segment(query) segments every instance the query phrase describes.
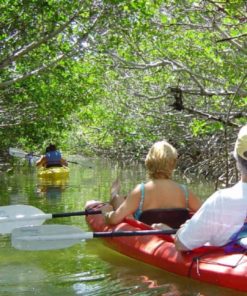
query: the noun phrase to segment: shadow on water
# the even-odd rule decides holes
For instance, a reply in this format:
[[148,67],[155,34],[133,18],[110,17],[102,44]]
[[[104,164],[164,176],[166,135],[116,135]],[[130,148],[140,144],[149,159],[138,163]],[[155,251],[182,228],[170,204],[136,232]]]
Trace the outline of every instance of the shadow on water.
[[[101,240],[95,239],[75,245],[70,248],[60,250],[31,252],[15,250],[11,245],[9,236],[5,235],[0,238],[0,295],[9,296],[15,295],[28,296],[64,295],[68,296],[83,295],[134,295],[193,296],[220,296],[245,295],[235,292],[174,275],[119,254],[106,247]],[[0,205],[25,204],[34,206],[46,213],[67,212],[83,210],[86,201],[93,199],[104,201],[108,200],[110,185],[118,175],[122,183],[122,192],[126,193],[136,184],[145,180],[145,170],[141,165],[123,166],[106,160],[90,159],[90,165],[70,165],[70,176],[65,184],[54,184],[42,183],[37,177],[35,168],[17,166],[11,174],[3,174],[0,180]],[[83,216],[79,217],[62,218],[49,220],[46,224],[50,223],[76,225],[87,231],[88,227]],[[190,184],[192,190],[204,199],[214,191],[211,184],[200,183],[197,181]],[[182,183],[186,183],[182,178],[176,177]]]

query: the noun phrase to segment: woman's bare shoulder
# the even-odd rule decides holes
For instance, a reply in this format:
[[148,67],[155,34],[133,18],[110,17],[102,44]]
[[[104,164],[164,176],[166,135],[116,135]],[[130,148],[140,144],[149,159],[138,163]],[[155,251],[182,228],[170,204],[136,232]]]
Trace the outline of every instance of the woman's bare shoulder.
[[141,184],[137,184],[132,190],[130,194],[133,195],[139,194],[141,190],[141,185],[143,184],[139,183]]

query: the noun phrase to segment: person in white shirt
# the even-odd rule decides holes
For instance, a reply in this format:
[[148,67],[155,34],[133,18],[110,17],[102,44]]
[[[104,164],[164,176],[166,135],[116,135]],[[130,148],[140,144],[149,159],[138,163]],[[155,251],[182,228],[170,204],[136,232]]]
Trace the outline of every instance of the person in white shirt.
[[247,216],[247,124],[240,129],[237,140],[235,144],[234,155],[239,172],[240,170],[241,177],[240,181],[232,187],[230,188],[219,190],[209,197],[191,219],[186,221],[178,231],[175,237],[175,245],[177,250],[182,251],[188,251],[204,245],[222,246],[230,242],[232,236],[242,228]]

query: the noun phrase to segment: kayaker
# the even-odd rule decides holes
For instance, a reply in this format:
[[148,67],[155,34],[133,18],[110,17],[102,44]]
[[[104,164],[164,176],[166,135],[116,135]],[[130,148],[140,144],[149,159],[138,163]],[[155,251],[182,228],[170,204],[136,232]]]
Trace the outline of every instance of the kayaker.
[[180,228],[175,237],[175,243],[177,250],[183,251],[195,249],[206,244],[218,246],[228,245],[239,232],[245,224],[247,213],[247,124],[240,129],[236,142],[233,155],[236,161],[237,167],[241,175],[240,181],[230,188],[219,190],[207,199],[197,213]]
[[[177,163],[178,154],[175,148],[165,140],[154,143],[146,156],[145,163],[149,180],[147,183],[138,184],[127,197],[119,196],[120,184],[118,180],[114,182],[111,191],[111,199],[110,204],[105,205],[102,210],[104,212],[106,223],[113,224],[118,224],[126,217],[133,214],[135,218],[149,224],[164,222],[159,219],[161,216],[160,210],[174,208],[185,211],[188,215],[188,209],[194,212],[198,210],[201,205],[201,202],[198,197],[185,186],[177,183],[172,180],[172,175]],[[141,218],[148,212],[147,218],[148,222],[145,221]],[[163,213],[163,217],[165,217],[167,213]]]
[[36,163],[36,166],[42,166],[47,168],[52,167],[57,167],[68,166],[68,165],[67,161],[63,158],[59,150],[58,151],[56,147],[54,144],[50,144],[50,145],[46,147],[46,153],[39,158]]

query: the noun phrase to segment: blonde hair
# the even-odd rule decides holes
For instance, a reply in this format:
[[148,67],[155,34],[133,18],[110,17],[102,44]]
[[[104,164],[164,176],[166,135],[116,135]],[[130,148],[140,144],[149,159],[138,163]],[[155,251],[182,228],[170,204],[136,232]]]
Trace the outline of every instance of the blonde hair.
[[165,140],[161,141],[160,141],[153,144],[148,153],[145,160],[145,163],[147,170],[148,177],[151,179],[158,179],[160,178],[167,179],[171,178],[174,169],[175,169],[177,161],[178,153],[177,155],[177,150],[170,144]]

